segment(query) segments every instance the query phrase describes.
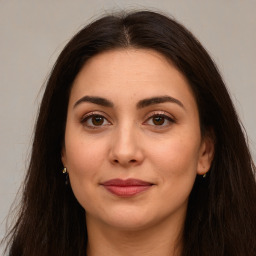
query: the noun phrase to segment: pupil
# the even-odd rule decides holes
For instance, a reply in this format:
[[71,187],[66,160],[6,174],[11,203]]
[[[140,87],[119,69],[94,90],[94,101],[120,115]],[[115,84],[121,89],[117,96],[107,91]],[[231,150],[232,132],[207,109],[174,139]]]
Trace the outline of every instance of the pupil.
[[158,117],[154,117],[153,121],[155,125],[162,125],[164,122],[164,118],[160,116],[156,116]]
[[103,118],[99,116],[96,116],[92,118],[92,123],[95,125],[102,125],[103,123]]

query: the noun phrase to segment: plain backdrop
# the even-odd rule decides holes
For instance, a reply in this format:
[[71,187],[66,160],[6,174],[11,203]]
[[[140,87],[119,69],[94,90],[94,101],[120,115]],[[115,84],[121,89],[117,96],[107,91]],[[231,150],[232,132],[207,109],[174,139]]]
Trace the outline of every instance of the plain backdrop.
[[42,94],[42,87],[58,55],[71,36],[86,24],[103,14],[125,9],[133,10],[140,9],[160,10],[174,17],[192,31],[205,47],[213,58],[218,66],[226,83],[241,119],[248,134],[249,142],[254,161],[256,160],[256,55],[256,0],[139,0],[135,1],[129,0],[46,0],[42,1],[28,0],[0,0],[0,116],[0,224],[0,240],[3,236],[6,222],[5,218],[23,180],[29,157],[34,123],[38,107]]

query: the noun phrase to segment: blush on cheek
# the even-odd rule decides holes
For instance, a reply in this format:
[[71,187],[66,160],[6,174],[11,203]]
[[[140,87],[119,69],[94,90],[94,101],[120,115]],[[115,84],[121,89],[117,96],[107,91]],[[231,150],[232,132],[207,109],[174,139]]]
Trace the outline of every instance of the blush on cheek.
[[94,177],[93,169],[92,171],[90,171],[90,167],[86,168],[83,166],[79,166],[78,164],[74,164],[70,167],[69,176],[70,184],[73,192],[76,198],[82,207],[85,209],[86,202],[88,201],[87,199],[89,194],[92,189]]
[[102,155],[100,150],[101,146],[96,143],[95,143],[91,145],[84,142],[83,143],[84,139],[81,143],[82,138],[78,138],[74,137],[72,137],[72,141],[66,145],[67,150],[66,153],[66,157],[68,161],[69,164],[74,165],[79,169],[82,168],[83,170],[87,166],[93,165],[98,162],[100,156]]
[[67,166],[70,178],[74,185],[80,187],[82,190],[85,185],[85,183],[89,181],[95,183],[96,183],[96,178],[103,162],[106,157],[104,158],[105,155],[102,152],[101,154],[100,145],[98,149],[94,143],[94,147],[90,147],[81,143],[74,143],[67,146],[66,157],[68,166]]

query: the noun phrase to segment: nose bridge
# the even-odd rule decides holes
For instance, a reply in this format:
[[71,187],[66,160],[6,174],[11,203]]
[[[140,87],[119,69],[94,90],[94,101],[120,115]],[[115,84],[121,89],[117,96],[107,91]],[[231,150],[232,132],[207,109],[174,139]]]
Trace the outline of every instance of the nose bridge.
[[139,139],[138,128],[135,123],[129,122],[125,122],[116,127],[116,130],[113,137],[111,152],[111,158],[112,162],[118,163],[124,165],[128,165],[132,163],[139,163],[142,161],[143,157],[140,145],[139,144]]

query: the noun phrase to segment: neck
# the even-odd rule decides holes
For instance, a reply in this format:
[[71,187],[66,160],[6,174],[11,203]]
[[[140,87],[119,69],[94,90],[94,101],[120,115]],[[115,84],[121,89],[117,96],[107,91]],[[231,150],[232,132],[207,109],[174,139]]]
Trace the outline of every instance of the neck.
[[89,216],[87,216],[88,245],[87,250],[87,256],[95,256],[99,255],[104,256],[131,256],[144,255],[151,256],[155,255],[162,256],[177,256],[181,255],[182,243],[182,235],[184,219],[172,223],[168,223],[170,220],[163,221],[162,223],[158,223],[152,227],[148,228],[142,228],[139,230],[124,230],[111,227],[103,223],[95,225],[95,221]]

